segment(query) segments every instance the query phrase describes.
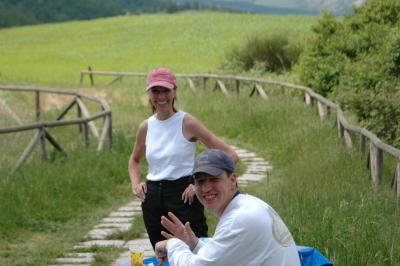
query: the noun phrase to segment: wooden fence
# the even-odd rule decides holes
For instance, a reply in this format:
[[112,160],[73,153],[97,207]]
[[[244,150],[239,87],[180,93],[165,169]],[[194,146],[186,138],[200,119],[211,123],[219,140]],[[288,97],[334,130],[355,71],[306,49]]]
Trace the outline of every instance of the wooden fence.
[[[393,176],[391,186],[397,195],[400,195],[400,150],[383,142],[373,133],[364,128],[359,127],[351,124],[347,121],[340,107],[335,103],[314,92],[311,88],[299,85],[260,78],[236,76],[230,75],[198,74],[176,74],[177,78],[184,79],[188,86],[193,91],[197,90],[194,84],[193,80],[200,80],[200,84],[201,89],[205,90],[207,81],[214,82],[214,90],[219,89],[224,95],[228,95],[231,91],[235,91],[238,95],[240,92],[240,83],[246,83],[251,85],[252,89],[250,97],[256,94],[266,100],[268,99],[267,92],[263,89],[269,86],[278,86],[281,90],[288,89],[298,91],[304,94],[305,103],[310,106],[316,106],[317,113],[322,120],[327,118],[331,115],[332,111],[336,111],[336,121],[339,137],[346,146],[351,149],[355,144],[357,138],[358,142],[358,149],[363,157],[367,154],[367,166],[370,170],[373,184],[378,187],[381,183],[383,172],[383,152],[394,157],[396,161],[396,165],[393,171]],[[80,82],[83,83],[85,76],[89,76],[91,84],[94,85],[94,76],[109,76],[114,78],[109,84],[114,83],[118,81],[122,82],[124,77],[146,77],[147,73],[116,72],[102,71],[94,71],[90,68],[86,71],[81,71],[80,76]],[[233,81],[234,86],[230,89],[225,85],[224,81]],[[370,145],[367,151],[367,141]]]
[[[89,148],[89,130],[98,141],[97,150],[100,151],[106,146],[111,149],[112,143],[112,112],[105,100],[76,92],[18,86],[6,86],[0,85],[0,91],[25,92],[35,93],[35,114],[36,122],[23,125],[21,120],[12,109],[7,106],[4,101],[0,102],[2,106],[18,124],[18,126],[4,128],[0,128],[0,134],[12,133],[30,130],[36,131],[33,137],[14,167],[11,174],[15,172],[28,158],[32,153],[35,147],[39,144],[41,153],[42,159],[47,159],[46,139],[57,151],[64,153],[66,152],[56,140],[53,135],[49,133],[48,129],[62,126],[73,125],[78,125],[79,130],[83,135],[85,146]],[[41,93],[64,95],[72,96],[73,98],[55,119],[51,121],[42,121],[42,111],[40,107]],[[85,104],[84,99],[100,105],[101,111],[93,115],[90,114],[89,110]],[[75,105],[77,109],[77,119],[61,120]],[[97,129],[94,120],[104,118],[103,127],[100,134]]]

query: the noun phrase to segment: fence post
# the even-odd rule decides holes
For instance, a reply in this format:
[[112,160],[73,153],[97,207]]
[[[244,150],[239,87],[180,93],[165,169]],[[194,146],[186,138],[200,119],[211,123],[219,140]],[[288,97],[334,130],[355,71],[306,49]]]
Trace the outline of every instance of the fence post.
[[[47,155],[45,141],[45,132],[43,127],[39,127],[41,128],[38,128],[39,140],[40,138],[41,156],[44,161],[45,160],[47,159]],[[36,122],[40,122],[41,120],[40,98],[40,92],[39,90],[35,90],[36,98],[35,97],[36,118]]]
[[280,84],[280,88],[281,94],[286,94],[286,90],[285,86],[281,85]]
[[192,91],[195,92],[196,90],[193,82],[191,78],[187,78],[187,84]]
[[81,71],[80,76],[80,84],[82,84],[83,83],[84,75]]
[[372,180],[375,186],[376,186],[380,185],[381,181],[382,174],[383,156],[382,150],[378,148],[375,144],[371,142],[370,145],[370,167]]
[[[82,112],[80,107],[78,103],[76,103],[77,109],[77,116],[80,120],[82,117]],[[79,123],[78,126],[79,133],[82,133],[82,123]],[[80,96],[75,97],[78,98],[80,98]]]
[[85,146],[87,149],[90,145],[89,138],[89,133],[88,124],[86,121],[83,126],[83,133]]
[[237,95],[239,95],[240,87],[240,80],[236,79],[235,81],[236,85],[235,83],[236,87],[235,85],[236,89]]
[[108,132],[108,148],[111,149],[112,147],[112,115],[111,112],[108,116],[109,120],[109,126],[107,134]]
[[36,122],[40,122],[40,114],[41,116],[40,109],[40,92],[39,90],[35,90],[35,114],[36,114],[35,116]]
[[206,84],[207,78],[206,77],[202,77],[202,86],[203,92],[206,88]]
[[305,101],[306,105],[311,106],[313,102],[312,98],[308,92],[305,92]]
[[255,83],[254,87],[254,91],[253,92],[255,91],[259,95],[265,100],[269,99],[268,98],[268,97],[263,88],[259,83]]
[[215,90],[219,88],[225,96],[228,96],[228,91],[225,85],[221,80],[217,79],[216,82],[214,89]]
[[10,174],[11,175],[18,169],[21,167],[21,166],[27,159],[31,154],[36,145],[39,142],[40,138],[40,133],[41,132],[37,131],[34,136],[31,140],[27,147],[25,149],[23,153],[12,170]]
[[397,162],[397,163],[393,179],[393,189],[397,196],[400,196],[400,157]]
[[337,118],[338,134],[339,138],[342,140],[344,136],[344,128],[342,124],[341,125],[340,116],[338,112]]
[[94,80],[91,66],[88,66],[88,69],[90,73],[89,74],[90,79],[92,87],[93,85],[94,87]]
[[327,106],[320,101],[317,101],[317,105],[318,113],[321,119],[322,120],[326,119],[327,115]]
[[112,132],[111,127],[112,127],[111,122],[111,114],[106,114],[104,117],[104,122],[103,126],[99,140],[97,151],[102,151],[107,141],[107,145],[110,150],[111,148],[111,143],[112,141],[111,136]]
[[361,154],[361,157],[364,157],[365,153],[366,139],[366,137],[361,133],[360,132],[360,137],[359,150]]
[[344,142],[346,146],[346,147],[351,148],[352,148],[353,144],[353,142],[350,132],[346,129],[345,128],[343,134],[344,138]]

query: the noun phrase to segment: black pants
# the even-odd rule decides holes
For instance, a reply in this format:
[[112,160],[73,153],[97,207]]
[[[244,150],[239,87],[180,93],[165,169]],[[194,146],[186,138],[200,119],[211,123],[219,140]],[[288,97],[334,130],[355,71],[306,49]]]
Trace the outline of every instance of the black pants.
[[145,200],[142,204],[142,209],[145,226],[151,243],[154,249],[156,242],[166,239],[161,234],[162,230],[167,231],[160,223],[162,215],[167,216],[167,212],[172,212],[179,218],[182,223],[189,221],[192,228],[197,237],[207,237],[208,227],[206,223],[206,219],[204,213],[204,208],[195,196],[193,203],[189,204],[182,201],[182,194],[190,183],[191,179],[190,177],[183,177],[177,180],[173,181],[162,180],[164,181],[147,181],[147,192]]

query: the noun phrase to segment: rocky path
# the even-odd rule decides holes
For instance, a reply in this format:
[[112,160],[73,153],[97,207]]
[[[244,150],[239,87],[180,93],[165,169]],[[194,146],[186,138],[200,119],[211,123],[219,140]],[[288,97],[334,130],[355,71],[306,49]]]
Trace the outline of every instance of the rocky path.
[[[129,248],[139,251],[143,251],[146,258],[155,256],[150,243],[145,233],[142,238],[127,241],[109,238],[116,233],[126,231],[131,227],[136,215],[141,215],[140,201],[133,200],[111,213],[106,217],[101,220],[99,224],[95,225],[93,229],[87,233],[84,241],[79,243],[74,246],[71,252],[64,254],[64,256],[56,259],[51,265],[54,266],[90,266],[95,260],[95,252],[78,252],[81,250],[90,250],[94,247],[119,247],[125,250],[112,265],[116,266],[130,262],[129,252]],[[239,186],[245,186],[250,182],[256,182],[265,177],[272,167],[263,158],[259,157],[254,153],[237,147],[232,146],[238,154],[242,162],[246,168],[244,174],[238,177]]]

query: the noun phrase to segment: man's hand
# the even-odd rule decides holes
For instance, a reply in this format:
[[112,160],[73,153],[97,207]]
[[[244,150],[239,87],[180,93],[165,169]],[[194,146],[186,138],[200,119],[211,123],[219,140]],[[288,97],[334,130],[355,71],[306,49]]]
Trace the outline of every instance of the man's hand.
[[155,254],[160,265],[162,266],[165,261],[167,261],[168,257],[167,256],[167,248],[166,250],[167,242],[169,240],[164,240],[156,243],[155,248]]
[[168,212],[168,218],[164,216],[161,217],[161,223],[170,233],[163,231],[161,231],[161,233],[165,238],[169,239],[174,237],[179,239],[184,242],[189,246],[191,250],[194,250],[198,242],[198,239],[191,228],[189,222],[186,222],[185,225],[171,212]]
[[145,195],[147,192],[147,188],[146,183],[142,182],[137,184],[132,185],[132,191],[134,195],[142,201],[146,200],[145,199]]
[[195,195],[195,189],[193,184],[190,184],[185,190],[182,194],[182,199],[184,202],[185,203],[189,203],[189,205],[193,202]]

